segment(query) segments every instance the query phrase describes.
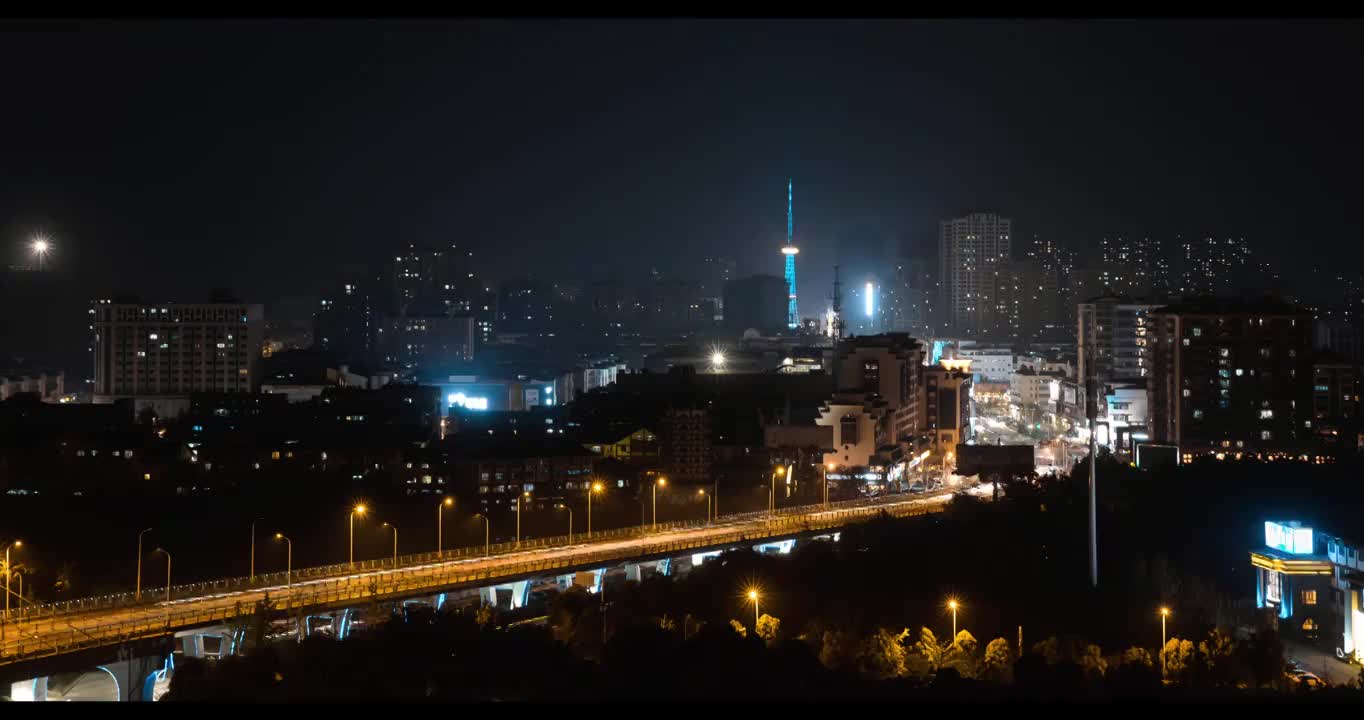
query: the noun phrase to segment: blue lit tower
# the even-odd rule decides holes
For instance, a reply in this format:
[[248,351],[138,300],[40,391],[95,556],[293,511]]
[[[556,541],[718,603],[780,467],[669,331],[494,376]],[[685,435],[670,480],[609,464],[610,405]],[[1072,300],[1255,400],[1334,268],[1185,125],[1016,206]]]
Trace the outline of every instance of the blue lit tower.
[[789,298],[788,303],[788,328],[793,330],[797,328],[799,324],[796,287],[796,255],[800,252],[793,242],[792,181],[788,177],[788,203],[786,244],[781,251],[785,259],[784,277],[788,287]]

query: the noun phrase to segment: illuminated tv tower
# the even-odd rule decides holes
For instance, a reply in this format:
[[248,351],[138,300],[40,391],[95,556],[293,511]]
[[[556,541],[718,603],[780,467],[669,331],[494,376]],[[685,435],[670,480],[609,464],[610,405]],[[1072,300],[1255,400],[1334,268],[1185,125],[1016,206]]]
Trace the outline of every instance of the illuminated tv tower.
[[793,230],[792,181],[788,177],[788,197],[787,230],[786,244],[781,251],[785,258],[785,264],[784,277],[788,287],[788,328],[793,330],[797,328],[799,324],[797,304],[795,257],[799,252],[798,248],[793,244]]

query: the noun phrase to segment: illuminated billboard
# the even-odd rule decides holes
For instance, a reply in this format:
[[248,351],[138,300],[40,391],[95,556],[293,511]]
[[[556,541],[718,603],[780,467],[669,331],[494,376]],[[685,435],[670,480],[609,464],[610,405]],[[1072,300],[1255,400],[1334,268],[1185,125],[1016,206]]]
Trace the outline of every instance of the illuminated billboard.
[[447,400],[448,407],[461,407],[471,410],[488,410],[489,406],[488,398],[484,397],[470,397],[462,392],[448,393]]
[[1265,544],[1269,547],[1293,554],[1312,554],[1314,549],[1313,538],[1313,530],[1309,527],[1300,527],[1295,523],[1289,524],[1266,521],[1265,526]]

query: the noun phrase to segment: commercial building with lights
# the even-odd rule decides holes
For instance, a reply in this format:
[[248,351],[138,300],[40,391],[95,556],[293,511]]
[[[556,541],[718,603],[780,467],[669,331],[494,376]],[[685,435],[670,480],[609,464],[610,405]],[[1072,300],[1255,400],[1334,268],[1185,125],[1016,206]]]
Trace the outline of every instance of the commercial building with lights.
[[1364,660],[1364,607],[1361,603],[1361,590],[1364,586],[1364,564],[1359,545],[1339,537],[1316,531],[1297,522],[1265,522],[1265,545],[1250,551],[1251,563],[1256,572],[1256,607],[1274,609],[1282,636],[1309,642],[1340,657]]
[[229,302],[148,304],[99,300],[90,307],[94,372],[94,402],[103,404],[130,397],[138,411],[149,406],[160,416],[175,416],[189,409],[189,394],[201,392],[255,392],[259,386],[264,311],[262,305]]
[[1295,448],[1313,435],[1313,407],[1312,326],[1310,314],[1279,301],[1201,298],[1151,311],[1148,338],[1151,350],[1149,393],[1150,436],[1157,442],[1179,445],[1188,454],[1212,452]]

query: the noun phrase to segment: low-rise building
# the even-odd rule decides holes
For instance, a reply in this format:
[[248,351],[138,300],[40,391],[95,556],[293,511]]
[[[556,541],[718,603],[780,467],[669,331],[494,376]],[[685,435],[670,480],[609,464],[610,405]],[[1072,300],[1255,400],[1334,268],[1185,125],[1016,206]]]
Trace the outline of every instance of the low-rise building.
[[1265,522],[1265,545],[1250,551],[1251,564],[1255,569],[1257,607],[1275,609],[1282,637],[1311,643],[1330,653],[1360,661],[1364,660],[1364,606],[1361,602],[1361,590],[1364,586],[1364,558],[1357,542],[1324,533],[1295,521],[1281,522]]

